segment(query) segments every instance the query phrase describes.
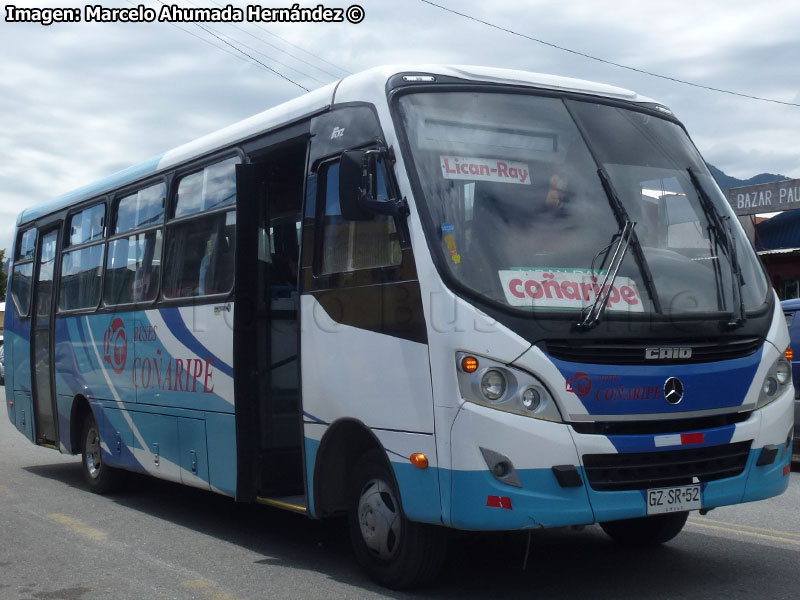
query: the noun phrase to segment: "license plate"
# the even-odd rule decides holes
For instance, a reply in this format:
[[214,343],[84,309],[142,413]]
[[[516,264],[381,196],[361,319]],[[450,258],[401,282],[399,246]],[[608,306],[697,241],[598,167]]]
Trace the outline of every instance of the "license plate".
[[701,485],[686,485],[663,488],[651,489],[647,490],[647,514],[650,515],[693,510],[702,508],[701,491]]

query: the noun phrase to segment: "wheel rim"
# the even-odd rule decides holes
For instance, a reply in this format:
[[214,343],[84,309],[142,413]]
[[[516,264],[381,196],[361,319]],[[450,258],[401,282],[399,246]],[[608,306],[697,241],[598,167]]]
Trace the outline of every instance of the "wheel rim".
[[100,444],[99,435],[96,427],[92,427],[87,431],[86,446],[86,463],[88,472],[91,478],[95,479],[99,476],[102,463],[101,464]]
[[397,553],[400,543],[402,519],[393,490],[387,483],[379,479],[372,479],[363,487],[358,504],[358,520],[363,540],[369,550],[383,560],[389,560]]

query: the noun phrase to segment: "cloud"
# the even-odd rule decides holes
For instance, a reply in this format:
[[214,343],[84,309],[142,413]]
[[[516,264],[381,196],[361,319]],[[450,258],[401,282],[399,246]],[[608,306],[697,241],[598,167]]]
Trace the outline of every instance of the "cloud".
[[[303,90],[237,54],[233,49],[191,23],[84,23],[44,26],[0,22],[0,176],[0,247],[10,246],[14,216],[19,210],[85,184],[301,94]],[[388,63],[434,63],[477,64],[555,73],[621,85],[665,102],[682,118],[707,161],[740,178],[767,171],[800,177],[796,139],[800,124],[800,109],[748,100],[700,89],[622,69],[565,52],[477,23],[415,0],[396,2],[365,0],[366,19],[360,24],[207,24],[226,40],[248,44],[247,53],[306,87],[315,88],[343,73]],[[517,32],[630,66],[721,88],[797,102],[797,65],[800,47],[796,32],[800,7],[795,1],[774,0],[768,10],[749,1],[673,2],[668,6],[631,0],[499,0],[492,2],[437,0],[441,4]],[[217,0],[175,0],[182,6],[214,6]],[[36,6],[84,6],[74,2],[36,2]],[[106,7],[131,7],[129,2],[104,0]],[[155,0],[141,0],[146,6],[161,7]],[[349,2],[333,0],[329,6],[347,6]]]

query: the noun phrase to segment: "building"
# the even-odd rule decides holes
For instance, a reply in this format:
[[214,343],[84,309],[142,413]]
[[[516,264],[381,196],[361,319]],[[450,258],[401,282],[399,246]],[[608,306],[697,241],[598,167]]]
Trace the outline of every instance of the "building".
[[778,214],[770,219],[766,219],[756,225],[754,245],[766,269],[771,281],[781,300],[800,297],[800,210],[791,210]]

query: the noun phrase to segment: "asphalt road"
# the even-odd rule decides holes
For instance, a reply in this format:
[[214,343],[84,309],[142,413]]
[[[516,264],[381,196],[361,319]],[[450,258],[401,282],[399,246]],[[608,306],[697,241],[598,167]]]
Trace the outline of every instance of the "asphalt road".
[[797,598],[800,581],[800,473],[792,473],[789,492],[769,501],[715,510],[703,518],[694,512],[685,530],[672,542],[656,549],[631,551],[616,546],[595,526],[580,530],[554,530],[533,533],[527,570],[522,569],[526,540],[525,534],[455,537],[446,567],[436,584],[423,591],[403,595],[376,587],[359,571],[351,554],[343,522],[321,522],[262,506],[241,505],[211,493],[142,477],[134,477],[125,492],[101,498],[84,489],[79,459],[31,445],[8,422],[3,391],[0,412],[0,600],[96,600],[186,599],[217,600],[297,598],[427,597],[448,598],[630,598],[727,599]]

